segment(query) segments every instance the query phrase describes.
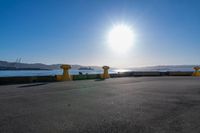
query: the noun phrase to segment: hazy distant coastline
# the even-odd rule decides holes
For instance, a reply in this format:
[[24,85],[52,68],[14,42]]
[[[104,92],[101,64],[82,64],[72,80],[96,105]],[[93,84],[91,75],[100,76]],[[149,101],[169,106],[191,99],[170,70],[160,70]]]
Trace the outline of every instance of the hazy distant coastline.
[[1,71],[14,70],[49,70],[51,69],[47,69],[35,68],[23,68],[9,67],[1,67],[0,65],[0,69]]
[[[0,70],[56,70],[60,69],[60,65],[62,64],[56,64],[48,65],[40,63],[35,63],[31,64],[27,63],[9,62],[5,61],[0,61]],[[127,70],[134,71],[193,71],[193,67],[196,65],[163,65],[159,66],[155,66],[139,67],[131,67],[127,68]],[[73,70],[80,70],[84,68],[90,68],[91,70],[95,69],[96,70],[100,70],[103,68],[100,66],[89,66],[75,65],[71,65]],[[111,68],[114,69],[118,69],[116,68]]]
[[[4,61],[0,61],[0,70],[55,70],[60,69],[61,64],[56,64],[48,65],[40,63],[31,63],[33,64],[25,63],[12,62]],[[76,70],[84,68],[99,69],[101,69],[101,67],[97,66],[89,66],[75,65],[71,65],[72,67],[72,69]]]

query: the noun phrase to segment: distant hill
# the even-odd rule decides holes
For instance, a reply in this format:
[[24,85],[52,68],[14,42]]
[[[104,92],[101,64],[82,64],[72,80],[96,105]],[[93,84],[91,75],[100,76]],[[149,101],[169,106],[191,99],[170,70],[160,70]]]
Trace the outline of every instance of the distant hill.
[[[60,69],[61,64],[56,64],[48,65],[40,63],[31,63],[33,64],[25,63],[18,63],[14,62],[0,61],[0,70],[47,70]],[[83,67],[90,67],[94,69],[101,69],[101,67],[95,66],[87,66],[75,65],[71,65],[72,67],[72,69],[79,69]]]
[[194,71],[193,67],[197,65],[164,65],[162,66],[153,66],[141,67],[129,68],[129,70],[136,71]]
[[[56,64],[48,65],[40,63],[31,63],[33,64],[25,63],[18,63],[14,62],[0,61],[0,70],[49,70],[60,69],[61,64]],[[193,71],[193,67],[196,65],[166,65],[164,66],[153,66],[141,67],[127,68],[127,70],[136,71]],[[84,68],[98,69],[102,69],[102,67],[98,66],[90,66],[74,65],[72,63],[72,69],[76,70],[80,70]],[[118,69],[116,68],[110,68],[113,69]]]

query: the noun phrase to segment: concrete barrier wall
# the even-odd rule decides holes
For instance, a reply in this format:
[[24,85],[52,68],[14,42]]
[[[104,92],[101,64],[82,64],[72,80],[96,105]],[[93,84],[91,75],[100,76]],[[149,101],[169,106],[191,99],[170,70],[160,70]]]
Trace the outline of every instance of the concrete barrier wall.
[[192,73],[194,72],[123,72],[125,73],[111,74],[110,73],[111,78],[124,77],[134,77],[149,76],[192,76]]
[[192,73],[194,72],[169,72],[169,76],[192,76]]
[[111,74],[110,74],[112,78],[119,77],[133,77],[148,76],[167,76],[170,74],[167,72],[125,72],[125,73]]
[[100,74],[89,74],[91,75],[87,74],[85,75],[75,75],[71,76],[73,77],[73,80],[80,80],[93,79],[99,79],[100,78]]
[[[0,77],[0,85],[11,84],[29,83],[40,82],[56,82],[56,76],[27,76],[23,77]],[[112,78],[125,77],[133,77],[150,76],[192,76],[192,72],[123,72],[125,73],[110,74],[111,79]],[[76,80],[80,80],[95,79],[99,79],[101,78],[101,74],[90,74],[85,75],[72,75],[73,78],[71,79]]]
[[14,84],[27,83],[42,82],[55,82],[56,80],[55,76],[26,76],[22,77],[0,77],[0,85],[9,84]]
[[161,72],[133,72],[133,74],[131,75],[136,76],[160,76],[165,75],[163,76],[167,75],[165,73],[161,74]]

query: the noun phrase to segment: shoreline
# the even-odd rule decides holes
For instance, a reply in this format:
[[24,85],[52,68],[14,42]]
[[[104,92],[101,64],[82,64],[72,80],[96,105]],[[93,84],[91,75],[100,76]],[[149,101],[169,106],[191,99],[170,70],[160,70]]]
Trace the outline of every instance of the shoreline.
[[[139,72],[133,71],[130,72],[112,73],[110,75],[111,78],[130,77],[154,77],[171,76],[192,76],[192,73],[194,72],[176,72],[178,71],[163,72],[153,71],[155,72],[149,71],[141,71]],[[56,75],[50,75],[48,76],[23,76],[5,77],[0,77],[0,85],[17,84],[28,83],[45,82],[58,82],[56,79]],[[81,75],[72,75],[72,80],[82,80],[97,79],[95,80],[101,79],[101,74],[85,74]]]

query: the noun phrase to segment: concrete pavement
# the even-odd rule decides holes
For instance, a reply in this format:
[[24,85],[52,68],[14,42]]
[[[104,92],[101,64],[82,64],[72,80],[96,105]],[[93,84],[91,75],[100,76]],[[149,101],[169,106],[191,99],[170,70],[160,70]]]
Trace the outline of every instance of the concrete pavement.
[[140,77],[136,78],[132,77],[130,78],[116,78],[105,80],[88,80],[63,82],[24,84],[14,85],[0,86],[0,133],[200,133],[200,78],[190,77]]

